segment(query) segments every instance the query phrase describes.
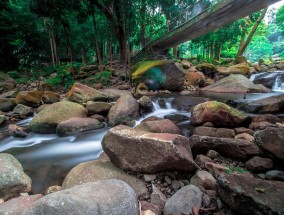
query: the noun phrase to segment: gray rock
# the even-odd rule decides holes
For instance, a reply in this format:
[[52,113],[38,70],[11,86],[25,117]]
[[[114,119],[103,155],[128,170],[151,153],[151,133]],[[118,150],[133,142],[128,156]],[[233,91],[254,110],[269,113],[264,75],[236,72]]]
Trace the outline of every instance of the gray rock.
[[31,179],[25,174],[21,165],[16,158],[9,154],[1,153],[0,154],[0,200],[1,198],[5,200],[18,195],[18,194],[31,191]]
[[45,108],[35,116],[29,125],[30,130],[37,133],[55,133],[57,125],[62,122],[75,117],[83,118],[86,117],[86,109],[81,105],[73,102],[65,101],[61,101],[63,102],[58,102],[50,105]]
[[284,181],[284,172],[282,171],[274,170],[273,170],[266,172],[265,177],[265,178],[269,180]]
[[133,176],[129,175],[122,170],[114,166],[111,162],[107,160],[103,161],[99,160],[97,161],[91,161],[79,164],[71,170],[65,178],[63,184],[63,189],[67,189],[81,184],[91,182],[95,182],[100,180],[104,180],[115,179],[123,181],[133,188],[138,196],[147,192],[145,184],[142,180],[140,180]]
[[81,118],[75,117],[77,118],[72,118],[62,122],[57,125],[56,131],[57,135],[61,136],[65,136],[74,134],[85,131],[99,129],[104,127],[104,124],[100,122],[96,119],[88,118]]
[[0,205],[0,214],[3,215],[21,215],[29,208],[31,204],[39,199],[43,196],[42,194],[39,194],[35,195],[27,196],[23,196],[16,198],[14,198],[8,201],[1,204]]
[[14,113],[22,115],[26,115],[26,116],[31,114],[33,113],[32,108],[25,105],[19,104],[13,109],[13,111]]
[[202,197],[203,193],[196,186],[192,185],[187,185],[176,192],[172,197],[168,199],[165,205],[164,212],[165,215],[168,215],[172,213],[181,213],[188,214],[192,213],[192,208],[195,207],[198,209],[201,207],[202,203]]
[[153,184],[152,185],[152,189],[151,200],[151,204],[159,206],[161,208],[163,208],[167,200],[167,199],[163,193]]
[[229,174],[231,175],[224,174],[220,175],[217,179],[218,185],[216,188],[218,194],[221,198],[232,210],[236,212],[235,214],[254,215],[267,214],[272,215],[280,215],[284,214],[284,197],[283,199],[284,191],[284,182],[263,180],[255,177],[249,173],[243,174]]
[[80,185],[73,188],[56,192],[48,195],[44,197],[32,204],[32,205],[25,215],[37,215],[41,214],[60,215],[66,214],[71,215],[109,215],[113,214],[118,215],[138,215],[138,207],[137,202],[136,195],[133,189],[128,185],[124,182],[117,180],[108,180],[102,181],[92,182]]

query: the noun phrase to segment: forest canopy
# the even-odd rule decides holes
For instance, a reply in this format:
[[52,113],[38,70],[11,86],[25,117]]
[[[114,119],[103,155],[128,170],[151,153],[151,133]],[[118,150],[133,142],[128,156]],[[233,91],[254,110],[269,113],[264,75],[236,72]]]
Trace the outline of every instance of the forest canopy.
[[[50,65],[59,65],[63,63],[74,63],[91,64],[95,62],[101,65],[108,61],[117,59],[123,61],[136,53],[149,42],[167,32],[159,30],[169,27],[168,23],[180,14],[187,7],[194,4],[195,0],[67,0],[2,0],[0,4],[1,11],[0,16],[1,43],[0,47],[0,68],[6,70],[18,68],[28,68],[43,64]],[[260,58],[284,57],[284,6],[277,11],[271,11],[263,10],[228,25],[203,36],[175,47],[168,54],[170,58],[190,58],[195,57],[211,61],[223,58],[232,58],[242,54],[252,61],[256,61]],[[205,0],[204,4],[213,5],[213,1]],[[263,20],[264,16],[270,17],[267,23]]]

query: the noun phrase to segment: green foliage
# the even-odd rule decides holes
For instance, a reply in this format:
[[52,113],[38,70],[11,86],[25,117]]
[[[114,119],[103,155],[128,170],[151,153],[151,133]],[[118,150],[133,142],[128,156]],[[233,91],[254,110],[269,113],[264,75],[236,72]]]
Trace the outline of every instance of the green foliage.
[[[74,84],[74,81],[71,74],[68,70],[69,67],[68,66],[64,66],[62,67],[53,67],[52,70],[56,72],[56,75],[52,77],[51,77],[45,81],[48,84],[52,86],[65,86],[63,87],[68,88]],[[51,72],[51,69],[50,70]]]
[[20,73],[16,71],[11,71],[6,73],[12,78],[15,79],[19,79],[20,77]]
[[236,172],[239,173],[243,174],[244,173],[248,172],[248,171],[239,167],[233,167],[229,165],[227,165],[228,171],[227,169],[226,174],[232,174]]
[[96,74],[94,78],[96,83],[101,83],[105,86],[110,86],[111,84],[110,75],[111,77],[111,72],[105,70],[105,71],[100,72]]
[[273,54],[272,45],[265,36],[258,36],[250,43],[245,54],[246,57],[254,61],[256,61],[260,58],[268,58]]

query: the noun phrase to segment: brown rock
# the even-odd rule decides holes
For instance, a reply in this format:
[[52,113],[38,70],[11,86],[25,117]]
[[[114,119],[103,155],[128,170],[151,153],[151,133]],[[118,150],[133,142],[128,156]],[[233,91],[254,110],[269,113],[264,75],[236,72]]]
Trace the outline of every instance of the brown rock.
[[252,122],[255,123],[264,122],[268,122],[274,124],[281,122],[281,121],[277,116],[270,114],[266,114],[262,115],[257,115],[252,117]]
[[260,131],[255,132],[255,139],[256,144],[264,150],[268,152],[283,162],[284,162],[284,129],[282,128],[267,128],[267,129]]
[[122,97],[118,99],[116,103],[110,110],[108,116],[109,126],[113,127],[122,123],[125,123],[138,118],[139,116],[139,105],[135,98],[132,96],[122,96]]
[[217,128],[209,127],[199,126],[201,127],[196,127],[194,130],[193,135],[206,136],[217,137],[230,138],[234,138],[235,135],[234,130],[230,129],[222,128]]
[[244,123],[249,120],[249,117],[245,114],[223,103],[214,101],[210,101],[208,102],[202,103],[194,107],[192,111],[191,118],[192,122],[195,124],[203,124],[207,122],[211,122],[215,125],[222,126],[227,126],[236,127],[243,123]]
[[14,99],[0,99],[0,111],[6,112],[10,111],[14,110],[13,109],[17,104],[16,105],[16,100]]
[[209,173],[206,171],[200,170],[195,173],[195,175],[191,178],[190,183],[191,184],[192,184],[198,187],[198,186],[202,186],[204,188],[208,190],[214,190],[215,188],[216,183],[216,179]]
[[188,86],[203,87],[205,83],[205,79],[206,79],[203,73],[201,72],[189,72],[185,73],[185,84]]
[[219,164],[211,163],[212,162],[207,162],[205,165],[205,167],[215,178],[220,175],[226,173],[227,173],[231,170],[229,168],[223,165]]
[[0,213],[4,215],[21,215],[25,213],[32,203],[43,197],[43,195],[42,194],[39,194],[35,195],[27,196],[23,196],[16,198],[14,198],[8,201],[1,204],[0,205]]
[[163,193],[153,184],[152,185],[152,189],[151,200],[151,204],[155,205],[161,208],[164,208],[165,202],[166,204],[167,199]]
[[252,131],[263,130],[267,128],[272,127],[272,128],[274,127],[278,127],[277,125],[267,122],[263,121],[265,122],[261,122],[255,123],[250,124],[249,129],[254,130]]
[[164,133],[177,134],[181,134],[181,132],[179,128],[170,120],[166,119],[159,118],[156,120],[142,121],[139,125],[134,128],[137,129],[144,131],[156,133]]
[[99,91],[85,85],[79,83],[75,83],[72,87],[70,91],[68,92],[67,96],[69,100],[74,102],[81,103],[81,104],[86,102],[89,101],[107,101],[108,99],[107,95]]
[[217,190],[218,194],[226,204],[238,214],[256,215],[259,214],[271,214],[280,215],[284,213],[284,197],[283,199],[284,184],[283,182],[263,180],[253,177],[251,174],[247,173],[246,174],[232,175],[227,175],[223,174],[217,178],[218,183]]
[[239,134],[235,136],[235,139],[246,140],[252,142],[256,141],[255,140],[255,139],[252,135],[245,133],[241,133],[243,134]]
[[92,115],[96,114],[107,115],[107,114],[113,105],[111,103],[103,102],[98,102],[88,101],[86,107],[88,115]]
[[248,170],[256,173],[260,173],[265,172],[269,170],[273,167],[273,161],[270,159],[266,158],[262,158],[258,156],[256,156],[254,157],[245,163],[246,169],[248,169]]
[[206,163],[209,162],[213,162],[212,159],[204,155],[197,155],[195,159],[196,164],[200,167],[203,168],[204,168]]
[[246,160],[254,156],[254,155],[258,155],[262,153],[261,149],[255,144],[251,142],[244,140],[240,140],[229,138],[219,138],[203,136],[197,136],[195,135],[191,137],[190,136],[189,141],[190,145],[192,149],[193,154],[195,155],[202,154],[206,154],[210,149],[216,151],[222,155],[222,156],[227,157],[238,160]]
[[188,141],[185,137],[175,134],[159,133],[151,133],[127,127],[122,125],[111,129],[108,132],[104,137],[102,141],[102,145],[104,150],[108,155],[113,163],[123,169],[137,172],[152,173],[168,170],[193,171],[197,168],[197,166],[192,159],[191,152]]
[[249,134],[253,136],[254,135],[254,131],[250,129],[243,127],[239,127],[241,128],[235,128],[234,130],[237,136],[239,134],[245,133]]
[[18,93],[16,97],[16,102],[17,104],[21,104],[29,106],[37,106],[41,104],[41,98],[42,100],[43,92],[41,91],[22,91]]
[[141,108],[145,113],[149,113],[153,111],[154,107],[152,102],[150,98],[146,96],[142,96],[139,100],[138,103],[139,103]]
[[141,206],[141,210],[144,211],[150,210],[151,211],[155,214],[153,215],[162,215],[161,209],[157,206],[145,201],[140,201]]
[[42,101],[45,103],[50,104],[57,102],[59,102],[60,98],[60,95],[56,93],[49,91],[45,91],[42,97]]

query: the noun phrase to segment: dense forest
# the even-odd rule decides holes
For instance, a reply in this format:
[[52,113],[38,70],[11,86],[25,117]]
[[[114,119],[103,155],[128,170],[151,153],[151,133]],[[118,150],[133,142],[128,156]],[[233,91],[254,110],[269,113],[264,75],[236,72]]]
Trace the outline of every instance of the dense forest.
[[[167,24],[183,13],[188,6],[194,4],[195,0],[83,0],[79,1],[39,0],[1,0],[0,28],[1,30],[0,67],[3,71],[19,68],[33,68],[43,64],[60,66],[67,63],[80,64],[91,64],[95,62],[101,65],[109,61],[119,60],[123,62],[136,53],[150,41],[165,33],[162,29],[166,29]],[[169,51],[169,58],[191,58],[195,57],[211,61],[223,58],[232,58],[238,55],[243,55],[252,61],[256,61],[260,58],[284,57],[284,6],[277,11],[275,10],[270,11],[264,10],[246,17],[208,34],[175,47]],[[204,4],[213,4],[211,0],[207,0]],[[269,17],[264,22],[264,16]]]

